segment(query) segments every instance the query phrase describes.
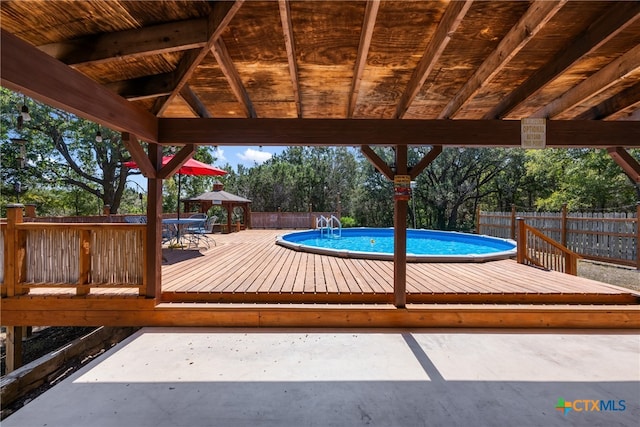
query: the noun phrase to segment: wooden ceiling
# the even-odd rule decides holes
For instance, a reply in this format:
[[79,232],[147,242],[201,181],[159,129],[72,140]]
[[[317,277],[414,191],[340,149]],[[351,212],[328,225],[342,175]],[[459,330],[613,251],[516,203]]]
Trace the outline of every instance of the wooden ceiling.
[[[336,138],[337,144],[361,145],[353,137],[381,142],[380,134],[393,143],[405,125],[416,132],[405,136],[411,144],[434,144],[434,139],[458,130],[473,144],[476,136],[489,144],[503,128],[496,121],[508,123],[531,116],[557,121],[627,122],[602,128],[602,137],[620,134],[621,140],[588,145],[637,146],[640,136],[640,1],[257,1],[2,1],[0,20],[3,40],[2,85],[153,142],[173,143],[186,141],[216,144],[292,145]],[[371,130],[353,131],[368,125],[342,123],[347,118],[375,124]],[[290,123],[298,133],[281,138],[276,129],[289,129]],[[193,118],[238,120],[224,134],[228,120],[184,121]],[[323,138],[300,136],[325,129]],[[430,140],[417,137],[435,127]],[[557,145],[577,144],[567,138]],[[260,134],[251,139],[250,128]],[[264,137],[265,127],[273,137]],[[573,125],[577,133],[584,126]]]

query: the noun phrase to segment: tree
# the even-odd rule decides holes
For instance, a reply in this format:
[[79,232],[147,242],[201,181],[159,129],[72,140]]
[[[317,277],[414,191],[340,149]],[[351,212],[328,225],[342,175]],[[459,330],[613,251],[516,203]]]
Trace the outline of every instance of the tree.
[[[1,101],[2,145],[3,157],[10,159],[13,167],[2,168],[2,182],[20,182],[23,188],[58,189],[70,191],[80,189],[96,197],[101,203],[82,203],[81,214],[95,213],[101,210],[101,205],[110,205],[112,214],[118,211],[128,176],[135,173],[121,164],[129,156],[122,143],[120,134],[80,118],[72,114],[41,104],[5,89],[1,89]],[[30,112],[31,120],[18,125],[17,119],[22,105],[27,105]],[[20,145],[24,145],[25,155],[24,167],[19,167]],[[23,144],[11,143],[12,139],[24,140]],[[102,140],[96,140],[97,132],[101,132]],[[39,208],[46,210],[46,205]]]

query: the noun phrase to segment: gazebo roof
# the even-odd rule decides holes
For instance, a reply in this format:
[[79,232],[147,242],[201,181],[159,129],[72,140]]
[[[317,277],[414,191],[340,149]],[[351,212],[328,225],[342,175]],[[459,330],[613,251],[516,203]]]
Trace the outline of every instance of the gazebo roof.
[[222,190],[218,191],[214,191],[206,192],[196,197],[184,200],[189,202],[198,201],[211,201],[215,204],[220,203],[218,204],[235,203],[251,203],[251,200],[250,200]]

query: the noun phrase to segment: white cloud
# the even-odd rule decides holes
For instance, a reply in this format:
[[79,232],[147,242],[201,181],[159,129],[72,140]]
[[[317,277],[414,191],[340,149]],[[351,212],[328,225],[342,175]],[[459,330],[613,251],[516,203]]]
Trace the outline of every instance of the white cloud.
[[268,152],[260,151],[248,148],[242,153],[237,153],[238,157],[245,162],[249,162],[259,164],[263,163],[271,158],[272,154]]
[[213,155],[216,159],[216,161],[218,164],[222,164],[222,163],[227,161],[227,159],[224,155],[224,151],[222,148],[218,147],[215,147],[217,148],[213,151]]

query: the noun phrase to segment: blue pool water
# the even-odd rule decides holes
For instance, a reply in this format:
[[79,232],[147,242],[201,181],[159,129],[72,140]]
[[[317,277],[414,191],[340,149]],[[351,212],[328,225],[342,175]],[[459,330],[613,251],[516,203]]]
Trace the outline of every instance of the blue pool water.
[[[428,230],[413,230],[407,230],[407,260],[412,261],[478,261],[505,258],[515,255],[515,242],[507,240],[471,234]],[[393,229],[367,228],[349,228],[342,230],[342,237],[321,237],[320,230],[312,230],[292,233],[282,236],[278,241],[279,245],[302,251],[346,257],[381,259],[392,259],[394,250],[394,244]]]

